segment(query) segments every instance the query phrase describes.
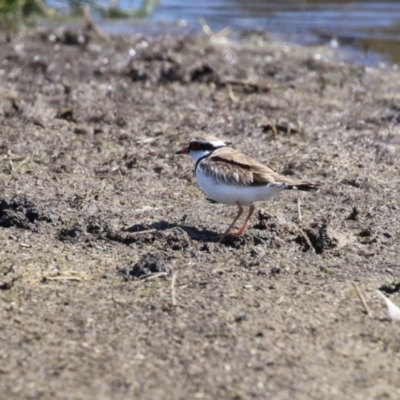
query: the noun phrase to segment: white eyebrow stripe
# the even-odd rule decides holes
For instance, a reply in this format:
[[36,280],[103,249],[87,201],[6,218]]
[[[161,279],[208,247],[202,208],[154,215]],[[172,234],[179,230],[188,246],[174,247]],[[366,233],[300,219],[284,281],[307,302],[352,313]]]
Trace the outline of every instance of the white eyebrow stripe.
[[222,141],[218,140],[219,141],[214,141],[210,142],[214,147],[218,147],[225,146],[227,145]]

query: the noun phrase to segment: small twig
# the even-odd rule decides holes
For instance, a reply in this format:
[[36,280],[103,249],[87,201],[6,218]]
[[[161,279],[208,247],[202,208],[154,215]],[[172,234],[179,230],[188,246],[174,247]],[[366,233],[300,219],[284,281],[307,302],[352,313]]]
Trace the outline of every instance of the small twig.
[[172,272],[171,287],[171,293],[172,301],[172,305],[175,306],[177,305],[176,296],[175,286],[176,280],[176,273],[174,272]]
[[312,252],[316,253],[316,249],[315,248],[311,242],[310,239],[306,233],[303,228],[300,227],[300,231],[302,232],[304,240],[305,240],[311,251],[314,251]]
[[298,196],[297,200],[298,216],[299,222],[302,222],[301,206],[300,196]]
[[49,281],[56,280],[67,280],[80,282],[84,279],[78,278],[80,277],[68,276],[47,276],[43,278],[46,280],[51,280]]
[[271,129],[273,133],[274,138],[276,138],[278,135],[278,131],[277,127],[275,123],[273,123],[271,127]]
[[372,318],[372,314],[371,311],[368,306],[365,299],[358,286],[357,283],[354,282],[353,284],[359,298],[367,315]]

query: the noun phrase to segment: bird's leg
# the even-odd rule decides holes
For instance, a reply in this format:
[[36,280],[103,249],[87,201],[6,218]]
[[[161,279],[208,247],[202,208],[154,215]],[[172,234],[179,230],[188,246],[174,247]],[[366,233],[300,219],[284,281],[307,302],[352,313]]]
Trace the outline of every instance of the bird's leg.
[[219,243],[221,243],[230,232],[239,218],[240,218],[243,213],[243,208],[239,202],[237,202],[238,208],[238,213],[233,221],[229,227],[225,232],[225,233],[220,236],[218,242]]
[[245,231],[250,220],[255,210],[255,206],[251,204],[248,215],[242,226],[240,230],[236,232],[230,232],[230,234],[237,236],[242,235]]

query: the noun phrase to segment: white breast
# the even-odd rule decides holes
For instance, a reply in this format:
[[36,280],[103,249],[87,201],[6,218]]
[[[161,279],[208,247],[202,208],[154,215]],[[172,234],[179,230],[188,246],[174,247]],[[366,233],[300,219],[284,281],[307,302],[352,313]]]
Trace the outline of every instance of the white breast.
[[215,182],[213,178],[206,175],[198,168],[196,170],[196,177],[202,191],[210,198],[220,203],[235,205],[238,201],[242,206],[249,206],[255,202],[264,201],[268,201],[279,193],[285,189],[280,186],[268,184],[269,185],[255,186],[237,186],[220,183]]

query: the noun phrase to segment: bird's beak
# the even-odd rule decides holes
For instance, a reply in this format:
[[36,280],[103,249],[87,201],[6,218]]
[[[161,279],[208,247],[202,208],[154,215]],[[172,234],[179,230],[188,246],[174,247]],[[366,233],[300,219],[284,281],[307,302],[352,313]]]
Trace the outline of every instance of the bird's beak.
[[185,147],[175,153],[176,154],[188,154],[189,152],[189,148],[187,147]]

